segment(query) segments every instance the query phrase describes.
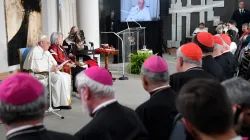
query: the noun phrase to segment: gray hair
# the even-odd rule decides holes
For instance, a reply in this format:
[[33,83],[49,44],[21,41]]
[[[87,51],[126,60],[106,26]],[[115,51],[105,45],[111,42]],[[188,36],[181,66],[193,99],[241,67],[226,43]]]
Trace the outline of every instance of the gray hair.
[[78,30],[78,27],[77,26],[73,26],[70,31],[69,35],[72,35],[73,33],[73,29],[77,28]]
[[152,72],[149,70],[143,65],[142,64],[141,71],[141,75],[146,76],[151,84],[159,84],[169,82],[169,72],[167,71],[159,73]]
[[219,44],[215,43],[214,48],[214,50],[221,50],[222,51],[223,50],[223,46]]
[[249,28],[249,23],[245,23],[241,26],[243,27],[243,26],[247,27],[248,30]]
[[218,32],[223,33],[224,29],[223,25],[219,25],[216,29],[217,32],[220,31]]
[[99,98],[114,97],[115,89],[114,90],[113,86],[104,85],[97,82],[91,79],[83,72],[79,73],[76,77],[76,87],[79,88],[85,86],[89,87],[90,90],[95,97]]
[[44,117],[45,110],[47,103],[46,96],[47,92],[46,89],[39,98],[34,101],[33,102],[22,105],[15,105],[7,104],[1,101],[0,102],[0,117],[5,124],[10,125],[17,123],[28,121],[43,119]]
[[64,35],[60,32],[53,32],[50,38],[51,44],[52,45],[57,45],[57,41],[60,36],[64,37],[62,36]]
[[235,77],[237,78],[234,78],[227,80],[223,82],[222,83],[226,90],[232,105],[241,105],[246,102],[246,100],[250,99],[250,83],[247,81],[241,78]]
[[181,47],[177,49],[177,58],[182,58],[183,62],[188,64],[192,64],[200,67],[202,66],[202,61],[197,61],[189,59],[183,55],[183,53],[181,51]]

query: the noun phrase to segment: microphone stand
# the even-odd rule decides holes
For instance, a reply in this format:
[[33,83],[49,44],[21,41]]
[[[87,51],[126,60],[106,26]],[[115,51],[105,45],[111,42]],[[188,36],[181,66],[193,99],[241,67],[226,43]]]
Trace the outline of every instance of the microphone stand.
[[[56,111],[60,111],[60,109],[53,109],[52,104],[52,98],[51,83],[51,76],[50,61],[50,57],[51,56],[47,55],[49,59],[48,60],[48,61],[49,77],[48,75],[49,79],[49,89],[50,101],[48,110],[45,112],[47,113],[46,116],[50,113],[54,114],[55,115],[56,115],[62,119],[64,119],[64,116],[60,115],[61,114],[56,113]],[[51,54],[53,54],[52,52]]]
[[130,78],[126,77],[125,76],[125,50],[123,40],[117,33],[113,32],[102,32],[100,33],[109,34],[114,34],[121,40],[122,44],[122,50],[123,64],[123,73],[122,74],[123,76],[118,79],[121,80],[127,80]]

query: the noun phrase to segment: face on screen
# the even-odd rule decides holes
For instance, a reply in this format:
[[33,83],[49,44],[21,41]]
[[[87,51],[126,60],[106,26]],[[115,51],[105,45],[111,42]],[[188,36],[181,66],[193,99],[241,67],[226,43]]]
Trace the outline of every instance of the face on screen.
[[161,0],[121,0],[121,17],[121,22],[144,22],[153,21],[157,21],[161,18],[159,16],[160,14],[160,5],[159,1]]
[[144,6],[144,0],[138,0],[138,5],[140,10],[143,10]]

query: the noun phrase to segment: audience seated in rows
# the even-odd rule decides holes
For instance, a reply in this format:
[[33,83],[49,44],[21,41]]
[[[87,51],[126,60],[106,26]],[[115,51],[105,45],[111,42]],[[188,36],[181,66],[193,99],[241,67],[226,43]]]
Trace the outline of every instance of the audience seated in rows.
[[196,78],[215,79],[215,77],[209,74],[202,69],[202,51],[199,46],[194,43],[190,43],[184,45],[177,50],[177,60],[176,67],[177,73],[174,74],[170,76],[170,82],[171,88],[175,90],[178,94],[184,84],[185,84],[191,80]]
[[226,78],[223,71],[222,67],[216,62],[212,55],[214,47],[214,38],[210,33],[202,32],[200,33],[198,33],[194,38],[193,42],[198,45],[201,49],[203,54],[202,65],[203,70],[208,73],[212,75],[220,81],[222,81],[226,79]]
[[236,73],[237,67],[238,67],[238,63],[236,57],[230,52],[230,48],[231,40],[229,36],[225,34],[220,34],[215,36],[214,35],[215,44],[214,48],[213,55],[214,58],[217,62],[222,68],[224,72],[227,79],[233,78]]

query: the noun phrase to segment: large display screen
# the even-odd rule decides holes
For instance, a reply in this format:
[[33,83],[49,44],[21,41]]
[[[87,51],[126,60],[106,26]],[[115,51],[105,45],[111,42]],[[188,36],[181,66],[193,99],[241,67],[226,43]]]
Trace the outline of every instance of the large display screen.
[[121,22],[130,22],[135,21],[139,22],[148,21],[156,21],[160,19],[159,14],[160,16],[160,0],[121,0]]

